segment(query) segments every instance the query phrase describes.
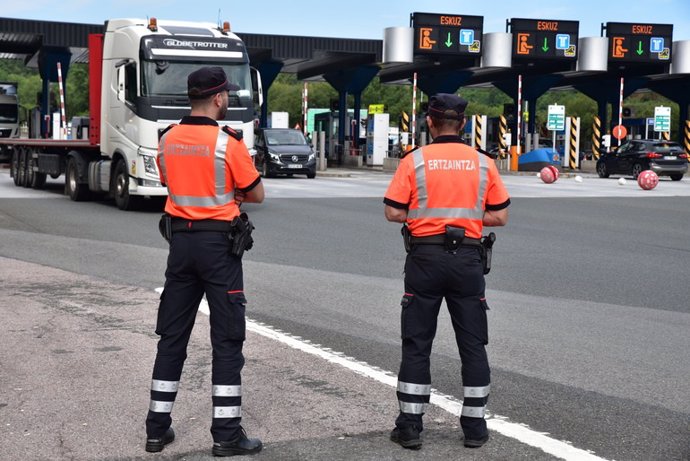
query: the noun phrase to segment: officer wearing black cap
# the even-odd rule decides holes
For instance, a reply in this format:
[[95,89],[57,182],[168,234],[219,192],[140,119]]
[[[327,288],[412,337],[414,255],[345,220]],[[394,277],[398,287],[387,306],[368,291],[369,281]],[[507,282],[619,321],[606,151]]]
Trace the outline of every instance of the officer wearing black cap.
[[400,411],[390,439],[408,449],[421,449],[422,417],[429,402],[431,391],[430,356],[441,302],[445,299],[451,318],[462,363],[463,403],[460,421],[464,436],[464,445],[469,448],[479,448],[490,438],[484,416],[489,393],[490,373],[485,347],[488,341],[484,275],[490,266],[486,241],[482,237],[483,226],[502,226],[507,223],[510,200],[492,159],[463,144],[459,134],[464,126],[467,101],[454,94],[437,94],[430,98],[426,120],[434,142],[410,152],[400,163],[385,195],[385,216],[389,221],[403,223],[403,233],[407,255],[405,266],[404,292],[401,303],[402,359],[398,376],[397,395]]
[[158,311],[156,330],[159,337],[150,393],[151,398],[146,423],[147,439],[145,449],[149,452],[158,452],[174,440],[171,413],[178,390],[187,347],[200,301],[205,294],[209,305],[212,353],[212,389],[213,417],[211,427],[213,441],[212,452],[216,457],[258,453],[262,447],[261,440],[248,438],[241,426],[241,370],[244,364],[242,349],[245,336],[245,303],[241,255],[249,247],[251,224],[239,208],[242,201],[260,203],[264,198],[263,185],[240,134],[227,127],[221,128],[216,121],[225,118],[228,106],[228,91],[239,89],[229,82],[221,67],[203,67],[188,75],[188,93],[192,112],[161,135],[157,159],[162,183],[168,188],[165,214],[161,221],[161,231],[170,244],[165,283]]

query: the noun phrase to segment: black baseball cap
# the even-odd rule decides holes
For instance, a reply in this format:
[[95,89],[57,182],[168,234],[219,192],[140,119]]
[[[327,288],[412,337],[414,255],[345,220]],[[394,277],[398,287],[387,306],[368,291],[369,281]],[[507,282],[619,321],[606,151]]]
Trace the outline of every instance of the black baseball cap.
[[230,90],[237,91],[239,87],[229,82],[225,73],[221,67],[203,67],[189,74],[187,83],[188,89],[188,95],[190,99],[202,99],[217,93]]
[[465,99],[455,94],[439,93],[431,97],[428,104],[427,115],[434,118],[443,119],[463,120],[465,109],[468,103]]

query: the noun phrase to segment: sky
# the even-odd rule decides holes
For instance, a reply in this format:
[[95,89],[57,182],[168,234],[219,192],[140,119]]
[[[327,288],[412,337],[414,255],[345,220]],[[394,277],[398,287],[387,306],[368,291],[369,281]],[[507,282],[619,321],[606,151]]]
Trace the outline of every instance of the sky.
[[601,23],[612,22],[628,22],[654,24],[674,24],[673,41],[690,40],[690,0],[490,0],[461,1],[441,0],[297,0],[293,1],[257,0],[242,2],[235,0],[199,0],[195,1],[163,0],[0,0],[0,17],[95,24],[114,18],[155,18],[209,22],[230,21],[233,32],[262,34],[371,39],[383,39],[385,27],[408,27],[411,12],[484,16],[484,33],[506,32],[506,20],[510,18],[569,20],[579,20],[579,37],[601,36]]

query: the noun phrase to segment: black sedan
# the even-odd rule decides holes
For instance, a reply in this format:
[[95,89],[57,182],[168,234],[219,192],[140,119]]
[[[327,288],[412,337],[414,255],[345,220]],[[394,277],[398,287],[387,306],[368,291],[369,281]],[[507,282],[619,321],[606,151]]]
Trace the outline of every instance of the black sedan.
[[674,181],[680,181],[688,169],[688,156],[678,143],[660,140],[628,140],[615,151],[603,154],[597,162],[596,170],[600,178],[606,178],[613,174],[631,175],[636,179],[641,172],[647,170],[652,170],[660,176],[669,176]]
[[304,174],[309,178],[314,178],[316,174],[316,162],[314,152],[301,131],[293,129],[281,128],[261,129],[257,134],[255,145],[256,152],[255,165],[264,177],[272,177],[279,174],[283,175]]

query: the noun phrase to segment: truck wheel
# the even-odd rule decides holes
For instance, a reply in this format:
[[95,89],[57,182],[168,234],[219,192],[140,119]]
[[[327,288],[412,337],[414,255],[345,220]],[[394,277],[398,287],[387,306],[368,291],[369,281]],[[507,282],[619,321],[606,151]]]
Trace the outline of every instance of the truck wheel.
[[87,184],[79,184],[78,179],[79,176],[78,171],[78,164],[76,158],[70,158],[68,161],[65,178],[65,194],[69,196],[72,201],[87,201],[90,197],[90,191]]
[[34,189],[43,189],[45,185],[47,177],[47,174],[36,171],[34,171],[34,167],[37,167],[37,161],[33,161],[33,152],[29,152],[29,160],[30,176],[29,186]]
[[25,163],[25,171],[24,186],[28,188],[32,187],[35,177],[33,167],[33,162],[32,153],[28,148],[24,152],[26,156]]
[[26,151],[22,148],[20,148],[17,153],[18,158],[17,181],[17,185],[21,187],[26,187]]
[[34,189],[44,189],[46,183],[47,177],[46,173],[34,172],[33,175],[33,180],[30,186]]
[[13,179],[15,186],[19,186],[19,152],[16,147],[12,152],[11,165],[11,175]]
[[132,197],[129,193],[129,175],[126,164],[123,160],[119,160],[116,166],[113,180],[114,182],[112,189],[117,207],[122,210],[133,210],[137,208],[138,204],[138,197]]

